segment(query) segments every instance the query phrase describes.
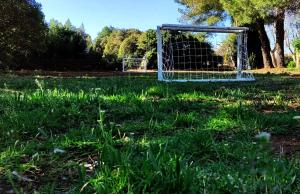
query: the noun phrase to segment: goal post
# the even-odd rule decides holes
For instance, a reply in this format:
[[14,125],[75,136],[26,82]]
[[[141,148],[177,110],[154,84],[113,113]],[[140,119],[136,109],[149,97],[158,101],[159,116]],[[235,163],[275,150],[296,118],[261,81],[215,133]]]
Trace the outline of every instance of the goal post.
[[221,82],[244,81],[254,81],[255,79],[253,75],[250,71],[250,66],[248,58],[247,39],[247,33],[249,29],[246,27],[217,27],[211,26],[207,27],[187,25],[165,24],[157,27],[158,80],[163,81],[185,82],[189,81],[198,82]]
[[146,57],[140,58],[124,57],[122,61],[122,72],[147,72],[147,71],[148,59],[147,61]]

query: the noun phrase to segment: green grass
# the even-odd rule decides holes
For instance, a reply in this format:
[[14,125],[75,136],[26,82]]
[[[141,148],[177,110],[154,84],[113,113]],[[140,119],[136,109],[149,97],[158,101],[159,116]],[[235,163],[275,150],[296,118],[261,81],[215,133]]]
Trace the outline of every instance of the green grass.
[[[260,132],[265,131],[275,134],[289,134],[293,130],[299,129],[299,124],[292,117],[299,115],[300,93],[300,78],[280,75],[261,75],[255,83],[161,83],[151,76],[139,77],[71,78],[22,77],[11,75],[0,75],[0,188],[11,188],[17,193],[57,193],[61,192],[78,193],[254,193],[300,193],[300,164],[298,155],[286,156],[274,154],[271,150],[271,145],[257,142],[254,136]],[[33,181],[20,180],[12,173],[16,173]],[[55,148],[63,149],[66,153],[54,153]]]

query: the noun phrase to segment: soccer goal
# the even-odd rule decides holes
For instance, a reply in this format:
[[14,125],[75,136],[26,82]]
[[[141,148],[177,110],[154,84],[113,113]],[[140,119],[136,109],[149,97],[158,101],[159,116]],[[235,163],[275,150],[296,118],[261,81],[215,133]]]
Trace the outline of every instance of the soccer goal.
[[137,58],[125,57],[124,59],[123,57],[122,67],[122,71],[125,72],[147,72],[147,68],[148,60],[147,61],[146,57],[141,58]]
[[185,82],[189,81],[198,82],[219,82],[242,81],[254,81],[255,79],[250,71],[250,66],[248,58],[247,43],[247,34],[248,28],[244,27],[201,27],[186,25],[178,25],[167,24],[157,27],[158,70],[158,79],[161,81],[168,81]]

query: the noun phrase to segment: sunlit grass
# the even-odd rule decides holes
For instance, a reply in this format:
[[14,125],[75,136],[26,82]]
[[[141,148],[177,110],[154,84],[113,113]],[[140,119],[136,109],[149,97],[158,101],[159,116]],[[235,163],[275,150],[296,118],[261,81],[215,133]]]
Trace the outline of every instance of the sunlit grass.
[[[260,132],[265,131],[275,134],[289,133],[291,127],[295,128],[300,124],[292,118],[299,115],[299,78],[291,78],[278,75],[259,76],[257,83],[161,83],[151,76],[140,77],[72,78],[21,77],[10,75],[2,75],[0,80],[0,174],[3,178],[0,183],[14,185],[15,192],[25,191],[29,193],[36,191],[47,193],[55,192],[86,193],[199,193],[297,193],[300,188],[299,179],[300,175],[299,158],[296,154],[292,159],[273,154],[269,145],[262,146],[253,138]],[[19,180],[11,173],[15,171],[33,180],[30,184],[23,180]],[[64,153],[54,153],[54,149],[62,149]]]

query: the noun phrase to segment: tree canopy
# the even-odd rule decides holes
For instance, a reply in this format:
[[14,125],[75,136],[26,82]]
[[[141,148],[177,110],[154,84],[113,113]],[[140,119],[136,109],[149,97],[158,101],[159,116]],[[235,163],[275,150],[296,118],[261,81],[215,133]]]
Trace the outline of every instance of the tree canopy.
[[[265,67],[273,67],[273,62],[275,66],[283,67],[284,61],[284,22],[285,12],[296,12],[300,7],[300,2],[292,0],[215,0],[211,1],[193,0],[174,0],[184,6],[185,6],[185,9],[180,9],[184,19],[194,23],[211,24],[215,24],[227,18],[222,16],[229,16],[235,26],[248,25],[254,25],[259,33],[259,35]],[[274,23],[276,30],[276,40],[274,52],[276,52],[276,56],[271,59],[271,46],[264,25]]]
[[26,63],[32,56],[44,49],[44,39],[46,26],[44,22],[44,16],[41,10],[41,5],[34,0],[2,0],[0,3],[0,64],[13,65],[18,65]]
[[87,52],[87,43],[86,41],[88,37],[82,29],[74,27],[69,20],[63,25],[59,22],[55,20],[51,20],[49,26],[47,36],[47,46],[46,55],[51,58],[77,58],[83,55]]
[[193,22],[194,23],[203,23],[211,25],[211,24],[215,24],[219,22],[224,20],[226,17],[226,13],[224,10],[223,6],[220,1],[221,0],[212,0],[208,1],[198,0],[174,0],[178,3],[185,6],[185,7],[179,9],[180,13],[182,13],[182,19],[186,21],[189,20]]

